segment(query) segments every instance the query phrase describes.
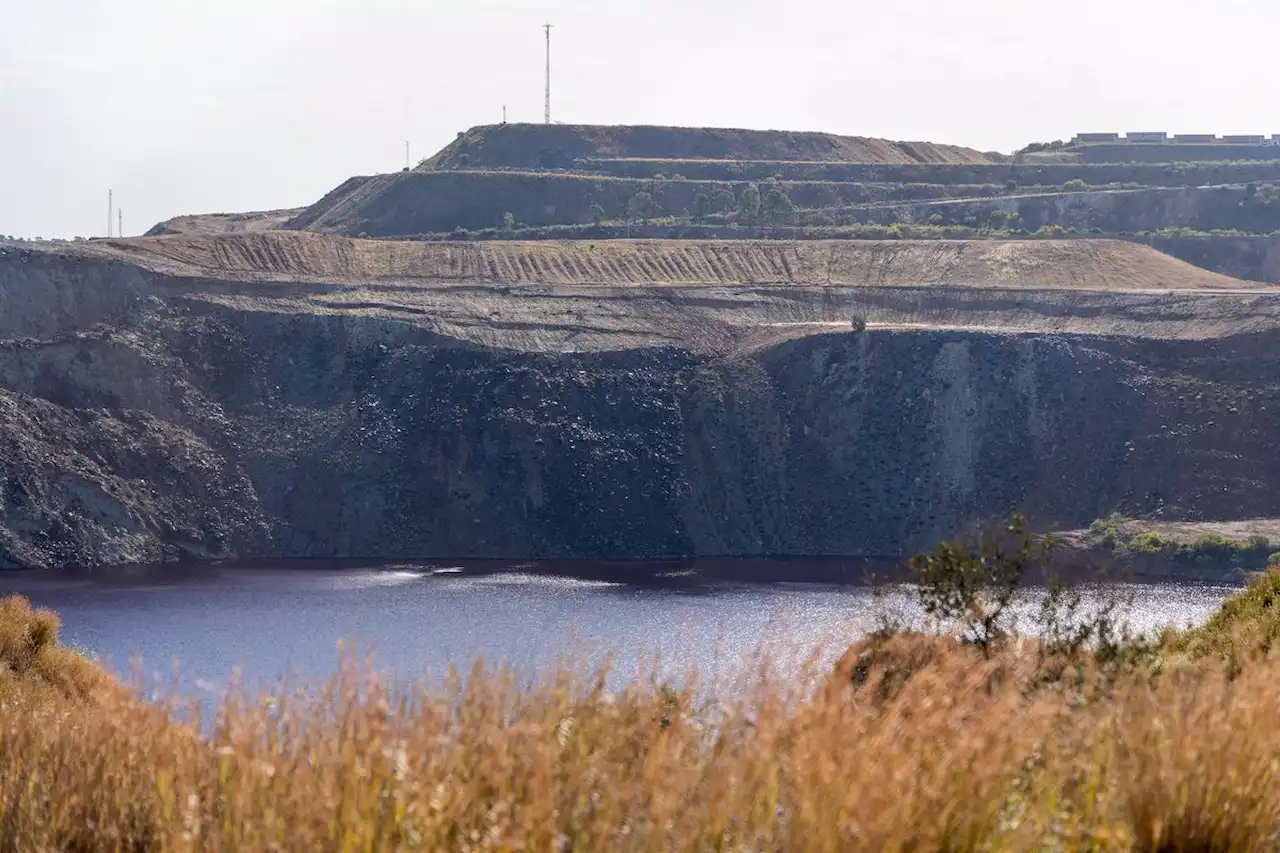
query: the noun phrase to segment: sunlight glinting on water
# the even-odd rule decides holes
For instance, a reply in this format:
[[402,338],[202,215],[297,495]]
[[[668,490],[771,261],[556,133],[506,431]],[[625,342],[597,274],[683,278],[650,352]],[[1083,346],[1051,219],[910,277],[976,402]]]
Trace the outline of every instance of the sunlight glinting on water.
[[[442,676],[453,665],[464,669],[480,658],[489,665],[509,665],[527,679],[566,663],[593,670],[609,663],[611,686],[654,677],[677,682],[691,677],[710,689],[732,688],[765,666],[791,672],[828,666],[849,644],[888,620],[913,627],[924,624],[913,586],[843,588],[796,584],[758,585],[717,584],[665,589],[517,573],[472,577],[397,565],[386,571],[226,572],[206,582],[116,587],[76,584],[47,587],[31,594],[35,604],[55,608],[63,620],[63,641],[85,647],[125,674],[137,654],[144,669],[163,677],[177,667],[188,690],[217,695],[237,669],[250,684],[288,674],[301,679],[325,678],[336,669],[339,645],[374,654],[374,665],[404,679]],[[1136,633],[1201,621],[1232,591],[1231,587],[1166,583],[1082,587],[1085,610],[1112,599],[1127,603],[1118,614]],[[1035,605],[1025,602],[1018,606],[1019,617],[1031,617]]]

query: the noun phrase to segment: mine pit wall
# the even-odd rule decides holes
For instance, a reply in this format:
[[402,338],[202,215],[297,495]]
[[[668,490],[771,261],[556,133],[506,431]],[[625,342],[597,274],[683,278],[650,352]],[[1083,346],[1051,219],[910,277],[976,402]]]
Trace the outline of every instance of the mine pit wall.
[[1132,239],[1191,264],[1244,280],[1274,284],[1280,283],[1280,235],[1169,235],[1136,237]]
[[[1195,519],[1279,516],[1280,334],[1260,320],[1257,332],[1210,340],[1176,340],[1201,304],[1082,295],[1102,318],[1129,311],[1136,330],[1167,330],[1156,337],[955,330],[826,330],[722,355],[657,345],[566,355],[464,345],[394,318],[236,308],[177,295],[201,290],[190,281],[57,264],[0,280],[0,554],[0,566],[48,566],[223,557],[644,557],[690,555],[896,554],[925,546],[968,522],[1022,507],[1037,523],[1079,527],[1108,512]],[[954,290],[936,294],[930,308],[952,318],[981,313],[980,295]],[[844,312],[849,293],[804,296]]]
[[744,358],[714,359],[668,349],[558,355],[404,346],[389,349],[355,346],[344,319],[239,314],[236,335],[205,338],[198,361],[221,366],[198,379],[240,431],[241,461],[274,528],[273,553],[283,556],[458,556],[633,557],[697,554],[886,554],[921,546],[973,519],[1021,506],[1038,520],[1076,527],[1117,508],[1139,514],[1161,510],[1173,517],[1266,517],[1278,510],[1271,412],[1280,402],[1263,364],[1266,342],[1245,339],[1198,356],[1203,344],[1027,337],[959,332],[829,334],[794,340]]
[[117,325],[126,321],[140,301],[157,293],[153,276],[130,264],[105,262],[70,263],[48,252],[0,247],[0,341],[18,338],[49,339],[71,331],[87,329],[99,323]]

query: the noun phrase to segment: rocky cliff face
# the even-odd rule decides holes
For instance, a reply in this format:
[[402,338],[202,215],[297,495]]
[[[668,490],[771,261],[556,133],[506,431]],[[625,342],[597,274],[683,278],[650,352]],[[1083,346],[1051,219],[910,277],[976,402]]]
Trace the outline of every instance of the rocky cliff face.
[[227,284],[165,278],[131,268],[34,256],[0,262],[0,566],[48,566],[238,556],[463,557],[633,557],[700,554],[891,554],[928,543],[967,522],[1020,507],[1042,522],[1079,527],[1110,511],[1184,518],[1279,516],[1280,339],[1272,329],[1207,341],[934,329],[824,328],[722,353],[662,342],[598,352],[531,351],[474,345],[391,316],[283,310],[205,297]]

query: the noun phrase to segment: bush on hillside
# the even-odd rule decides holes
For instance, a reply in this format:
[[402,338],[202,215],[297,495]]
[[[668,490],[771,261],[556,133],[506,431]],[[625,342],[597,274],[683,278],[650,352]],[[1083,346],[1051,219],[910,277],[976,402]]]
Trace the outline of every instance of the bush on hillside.
[[1242,592],[1229,598],[1203,625],[1171,636],[1169,650],[1194,658],[1211,657],[1226,662],[1230,675],[1238,675],[1248,661],[1268,656],[1280,638],[1280,571],[1270,570],[1252,580]]
[[702,223],[709,217],[712,211],[712,200],[704,193],[699,192],[695,195],[692,216],[692,221],[696,223]]
[[1019,155],[1039,153],[1047,151],[1054,151],[1059,150],[1065,147],[1065,142],[1062,140],[1053,140],[1055,141],[1044,143],[1040,142],[1030,143],[1014,153]]
[[738,199],[738,213],[747,223],[753,223],[759,219],[762,207],[762,198],[760,190],[756,184],[752,183],[743,189]]
[[43,609],[32,609],[28,600],[17,596],[0,599],[0,700],[23,686],[52,690],[67,698],[85,698],[96,688],[104,685],[105,680],[102,672],[81,655],[58,644],[60,621],[54,612]]
[[1031,533],[1024,519],[1017,515],[999,527],[982,531],[971,541],[942,542],[933,553],[914,557],[909,564],[919,585],[920,603],[926,615],[958,629],[960,637],[986,651],[1010,634],[1013,603],[1029,571],[1046,563],[1055,544],[1052,539]]
[[645,223],[657,213],[657,205],[651,192],[641,190],[631,197],[628,203],[628,213],[632,219],[640,220]]
[[1265,535],[1255,534],[1243,539],[1229,537],[1216,533],[1206,533],[1190,541],[1182,540],[1150,530],[1131,532],[1137,523],[1114,514],[1108,518],[1096,520],[1090,527],[1089,546],[1107,550],[1120,557],[1132,555],[1162,555],[1175,562],[1219,565],[1225,567],[1257,569],[1267,565],[1276,544]]
[[794,213],[794,206],[791,200],[775,179],[771,179],[766,183],[766,187],[761,200],[761,207],[767,221],[772,223],[789,221]]
[[732,212],[737,204],[737,198],[732,191],[724,188],[720,188],[715,191],[711,197],[712,207],[712,211],[716,213],[728,213]]

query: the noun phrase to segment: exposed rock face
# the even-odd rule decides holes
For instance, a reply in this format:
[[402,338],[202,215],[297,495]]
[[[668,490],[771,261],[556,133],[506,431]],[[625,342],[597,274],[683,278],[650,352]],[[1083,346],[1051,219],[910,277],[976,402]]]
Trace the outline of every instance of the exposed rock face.
[[178,426],[137,410],[70,409],[39,399],[0,390],[0,417],[4,424],[0,460],[0,568],[104,563],[157,562],[177,559],[226,556],[255,545],[265,529],[253,485],[239,468],[202,438]]
[[[648,342],[602,351],[568,352],[481,345],[441,334],[404,307],[371,313],[299,310],[296,303],[227,295],[233,284],[149,273],[128,265],[11,251],[0,269],[0,566],[47,566],[238,556],[465,557],[637,557],[698,554],[891,554],[928,543],[970,521],[1021,507],[1040,522],[1079,527],[1110,511],[1193,519],[1280,516],[1280,338],[1273,321],[1252,323],[1253,333],[1198,341],[967,329],[822,327],[720,351],[651,335]],[[496,329],[537,291],[508,289],[487,321]],[[695,310],[697,299],[658,301],[650,294],[644,310],[655,316]],[[1031,310],[1004,294],[1008,311]]]

